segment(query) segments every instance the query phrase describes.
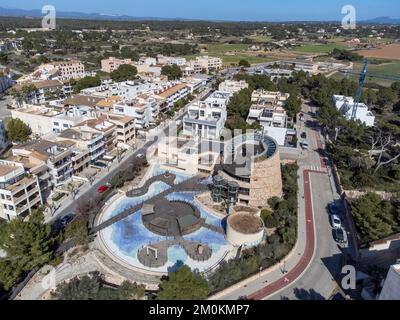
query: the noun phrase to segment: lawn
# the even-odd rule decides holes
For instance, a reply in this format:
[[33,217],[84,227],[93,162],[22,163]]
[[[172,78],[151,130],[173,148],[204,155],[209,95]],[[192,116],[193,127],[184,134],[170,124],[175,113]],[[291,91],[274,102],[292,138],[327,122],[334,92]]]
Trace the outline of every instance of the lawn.
[[[391,75],[398,76],[400,73],[400,61],[394,61],[389,63],[384,63],[376,65],[377,64],[369,64],[368,68],[368,72],[372,74],[387,75]],[[367,75],[366,83],[376,83],[383,86],[390,86],[394,81],[390,80],[377,78],[373,77],[368,77]],[[357,75],[346,75],[341,73],[337,73],[332,77],[335,79],[341,79],[346,77],[355,81],[358,82],[359,78]],[[360,72],[362,68],[362,63],[355,63],[353,69],[356,72]]]
[[210,43],[208,44],[207,45],[208,49],[207,50],[210,55],[222,55],[226,53],[227,52],[239,51],[243,51],[248,49],[250,45],[248,44],[235,44],[215,43]]
[[301,47],[297,47],[293,49],[293,51],[309,53],[328,53],[332,52],[334,48],[341,49],[345,49],[345,46],[339,43],[330,43],[328,44],[310,44],[302,45]]

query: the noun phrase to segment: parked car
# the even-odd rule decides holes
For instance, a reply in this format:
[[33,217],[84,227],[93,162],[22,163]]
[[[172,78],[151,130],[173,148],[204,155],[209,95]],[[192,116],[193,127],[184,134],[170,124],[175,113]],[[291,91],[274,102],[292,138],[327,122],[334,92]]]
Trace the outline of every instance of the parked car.
[[338,215],[339,211],[339,209],[336,203],[334,202],[330,204],[329,205],[329,212],[333,215]]
[[300,142],[302,143],[300,143],[302,148],[308,150],[309,148],[309,144],[307,140],[305,139]]
[[331,216],[331,221],[332,227],[336,229],[340,229],[342,227],[340,218],[336,215],[334,214],[332,215]]
[[144,157],[144,154],[143,153],[139,153],[136,157],[136,158],[140,159]]
[[302,132],[301,135],[301,136],[302,139],[306,139],[307,137],[307,136],[306,132]]
[[64,229],[74,218],[73,214],[69,214],[65,216],[60,220],[60,224]]
[[106,192],[109,188],[108,186],[104,185],[102,187],[101,185],[98,189],[98,193],[102,193]]
[[344,243],[346,242],[345,239],[344,232],[342,228],[338,228],[340,229],[333,229],[333,231],[334,237],[336,242],[340,243]]

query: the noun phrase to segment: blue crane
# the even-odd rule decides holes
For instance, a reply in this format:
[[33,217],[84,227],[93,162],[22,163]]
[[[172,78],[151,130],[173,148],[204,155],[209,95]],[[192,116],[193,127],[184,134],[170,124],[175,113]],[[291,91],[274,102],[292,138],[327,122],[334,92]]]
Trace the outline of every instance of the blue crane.
[[362,92],[365,82],[367,74],[368,66],[368,59],[365,59],[363,68],[360,74],[359,84],[357,89],[355,99],[355,104],[352,113],[351,119],[354,120],[356,119],[357,111],[361,98]]

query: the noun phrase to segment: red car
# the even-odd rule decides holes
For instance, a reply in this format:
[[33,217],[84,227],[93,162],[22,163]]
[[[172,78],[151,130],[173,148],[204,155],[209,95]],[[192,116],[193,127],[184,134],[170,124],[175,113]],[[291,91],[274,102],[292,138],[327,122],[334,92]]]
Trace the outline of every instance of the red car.
[[98,189],[98,193],[102,193],[106,192],[109,188],[109,187],[102,185],[104,186],[100,186]]

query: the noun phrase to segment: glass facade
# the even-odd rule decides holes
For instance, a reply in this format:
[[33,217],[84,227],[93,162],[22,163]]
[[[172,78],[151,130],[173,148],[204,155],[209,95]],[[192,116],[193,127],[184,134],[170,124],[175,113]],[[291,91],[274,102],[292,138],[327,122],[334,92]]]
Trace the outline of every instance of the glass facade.
[[232,205],[234,205],[237,203],[238,199],[239,186],[237,182],[233,181],[227,181],[220,176],[221,175],[217,175],[213,177],[212,196],[213,201],[219,203],[224,201]]

